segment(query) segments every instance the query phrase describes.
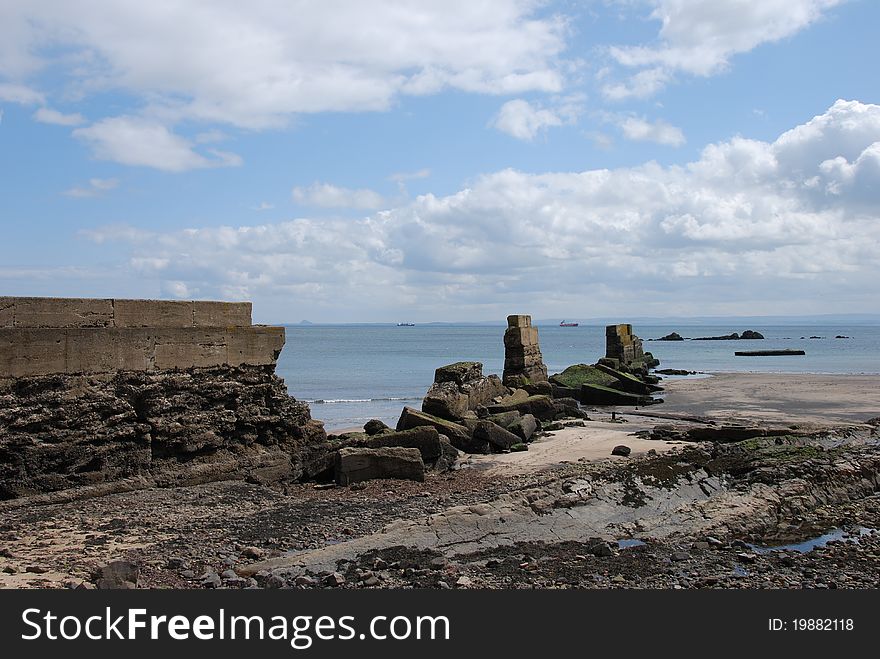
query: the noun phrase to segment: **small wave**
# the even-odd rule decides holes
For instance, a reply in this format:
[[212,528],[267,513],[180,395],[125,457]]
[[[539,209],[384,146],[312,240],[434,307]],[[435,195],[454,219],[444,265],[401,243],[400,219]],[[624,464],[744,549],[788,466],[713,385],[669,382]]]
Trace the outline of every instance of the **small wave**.
[[400,401],[409,401],[422,400],[418,397],[382,397],[378,398],[358,399],[306,399],[301,402],[312,404],[323,404],[346,403],[362,403],[377,402]]

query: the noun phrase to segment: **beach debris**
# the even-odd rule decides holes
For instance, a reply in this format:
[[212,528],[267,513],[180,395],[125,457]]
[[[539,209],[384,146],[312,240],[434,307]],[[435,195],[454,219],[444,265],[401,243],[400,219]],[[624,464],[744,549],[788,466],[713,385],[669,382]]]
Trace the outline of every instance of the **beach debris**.
[[338,484],[343,485],[366,480],[395,478],[419,481],[424,481],[425,466],[419,450],[415,448],[386,447],[382,448],[344,448],[339,450],[336,457],[335,479]]

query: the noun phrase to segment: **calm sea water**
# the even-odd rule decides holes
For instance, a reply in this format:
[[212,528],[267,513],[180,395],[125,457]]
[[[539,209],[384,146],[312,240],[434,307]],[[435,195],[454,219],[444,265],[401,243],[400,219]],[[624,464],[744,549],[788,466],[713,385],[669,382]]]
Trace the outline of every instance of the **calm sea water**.
[[[505,327],[433,325],[402,327],[387,325],[316,325],[287,327],[287,342],[278,363],[278,374],[285,379],[291,396],[311,403],[312,417],[324,420],[328,430],[357,426],[374,417],[394,425],[404,405],[418,406],[438,366],[457,361],[482,361],[485,373],[502,373],[504,353],[502,338]],[[645,346],[662,362],[660,367],[712,372],[787,372],[880,374],[880,327],[859,325],[843,326],[760,326],[731,324],[722,326],[650,325],[634,326],[634,332],[643,339],[659,337],[675,331],[686,337],[713,336],[754,329],[765,335],[764,341],[717,341],[645,342]],[[551,375],[574,363],[593,363],[604,354],[604,326],[582,325],[576,328],[538,326],[541,349]],[[805,356],[771,357],[734,357],[734,350],[798,348],[807,351]],[[834,339],[838,335],[850,336],[846,339]]]

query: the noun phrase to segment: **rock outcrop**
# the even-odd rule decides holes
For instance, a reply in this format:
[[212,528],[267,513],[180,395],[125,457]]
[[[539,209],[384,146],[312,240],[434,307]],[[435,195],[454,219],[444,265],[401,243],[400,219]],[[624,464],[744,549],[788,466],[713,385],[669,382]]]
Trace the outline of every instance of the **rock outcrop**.
[[326,440],[322,424],[311,419],[308,407],[288,396],[283,381],[274,374],[275,362],[284,343],[284,328],[250,325],[250,303],[178,302],[139,300],[84,300],[45,298],[0,298],[0,498],[11,498],[77,487],[92,487],[126,479],[137,479],[145,486],[173,486],[232,479],[268,483],[301,477],[308,446]]
[[505,356],[503,376],[502,380],[505,385],[511,387],[522,387],[526,385],[548,381],[547,369],[543,362],[543,358],[540,349],[537,329],[531,326],[531,315],[511,315],[507,317],[508,327],[504,335]]

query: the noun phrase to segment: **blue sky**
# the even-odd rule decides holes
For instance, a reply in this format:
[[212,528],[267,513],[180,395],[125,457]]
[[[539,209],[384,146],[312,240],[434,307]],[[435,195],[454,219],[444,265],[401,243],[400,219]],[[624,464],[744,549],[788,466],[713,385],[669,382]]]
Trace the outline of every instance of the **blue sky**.
[[518,0],[419,2],[321,1],[4,1],[0,8],[0,294],[254,300],[257,320],[279,322],[486,320],[517,312],[543,317],[875,313],[879,303],[876,246],[880,240],[880,106],[878,79],[880,4],[866,0],[608,0],[565,2]]

